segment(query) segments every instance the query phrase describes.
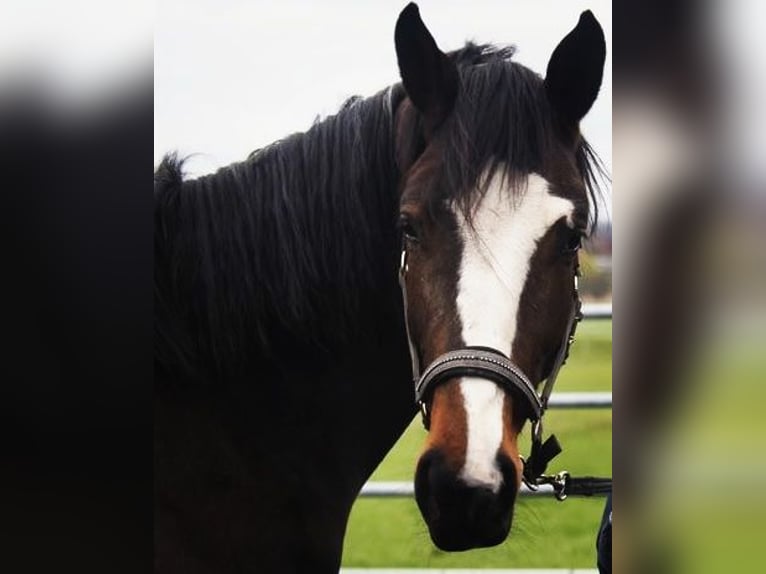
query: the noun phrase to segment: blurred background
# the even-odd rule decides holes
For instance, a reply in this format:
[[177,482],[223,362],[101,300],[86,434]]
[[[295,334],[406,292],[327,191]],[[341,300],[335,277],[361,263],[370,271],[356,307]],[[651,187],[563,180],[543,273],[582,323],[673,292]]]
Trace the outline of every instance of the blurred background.
[[614,559],[616,572],[760,572],[765,568],[761,542],[766,534],[763,461],[758,445],[764,434],[763,410],[766,334],[766,202],[764,138],[765,39],[761,29],[766,7],[760,2],[739,0],[723,2],[646,2],[621,5],[615,14],[613,122],[614,228],[613,244],[615,416],[614,448],[616,477]]

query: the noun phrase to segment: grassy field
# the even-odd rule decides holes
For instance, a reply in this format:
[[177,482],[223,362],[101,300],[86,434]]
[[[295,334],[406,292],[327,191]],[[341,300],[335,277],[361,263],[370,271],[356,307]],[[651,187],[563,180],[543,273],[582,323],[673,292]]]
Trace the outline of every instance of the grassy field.
[[[434,547],[413,499],[358,499],[352,512],[345,541],[343,565],[347,567],[416,567],[435,568],[458,567],[569,567],[586,568],[595,566],[595,538],[603,510],[604,499],[569,499],[561,503],[552,498],[521,498],[517,503],[511,535],[505,543],[495,548],[456,553],[444,553]],[[550,471],[566,469],[573,473],[611,476],[611,410],[555,411],[546,414],[546,431],[557,435],[565,451],[551,463]],[[584,321],[579,327],[577,340],[557,383],[557,391],[611,391],[611,321]],[[411,480],[425,434],[417,417],[373,475],[371,480]],[[527,437],[524,436],[522,452],[527,452]]]

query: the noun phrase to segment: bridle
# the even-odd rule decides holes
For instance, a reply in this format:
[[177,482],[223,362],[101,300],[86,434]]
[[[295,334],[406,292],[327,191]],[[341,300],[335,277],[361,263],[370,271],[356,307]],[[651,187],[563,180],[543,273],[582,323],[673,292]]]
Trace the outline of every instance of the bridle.
[[428,431],[430,424],[429,400],[435,389],[440,383],[453,378],[471,376],[490,380],[499,386],[507,393],[523,397],[528,406],[527,415],[532,425],[531,450],[529,457],[522,459],[524,466],[522,477],[528,488],[535,490],[542,484],[552,484],[557,499],[564,500],[569,493],[590,495],[611,491],[611,479],[597,479],[590,476],[575,480],[565,471],[552,475],[544,475],[549,462],[563,450],[555,436],[551,434],[544,442],[542,421],[552,391],[561,368],[565,363],[572,345],[577,325],[582,318],[582,303],[578,291],[579,263],[576,254],[572,294],[574,302],[563,337],[550,373],[545,382],[542,392],[538,395],[536,388],[520,368],[500,351],[486,347],[468,347],[447,352],[436,358],[421,373],[419,357],[410,332],[408,318],[408,304],[405,278],[408,270],[407,240],[403,238],[399,271],[399,282],[403,298],[404,318],[412,365],[416,402],[421,412],[424,426]]

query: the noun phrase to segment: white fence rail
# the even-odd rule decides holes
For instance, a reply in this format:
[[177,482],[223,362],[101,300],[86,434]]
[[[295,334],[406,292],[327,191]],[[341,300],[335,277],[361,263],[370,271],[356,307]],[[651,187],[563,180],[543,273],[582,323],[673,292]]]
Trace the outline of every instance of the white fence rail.
[[612,302],[607,303],[584,303],[582,307],[582,311],[585,319],[612,319]]
[[[414,497],[414,484],[409,481],[376,481],[365,483],[358,497],[369,498],[409,498]],[[545,496],[552,497],[554,493],[553,488],[549,485],[540,485],[536,491],[529,490],[524,484],[519,491],[522,496]]]
[[549,408],[566,409],[575,409],[612,408],[612,392],[561,392],[552,394],[549,400]]

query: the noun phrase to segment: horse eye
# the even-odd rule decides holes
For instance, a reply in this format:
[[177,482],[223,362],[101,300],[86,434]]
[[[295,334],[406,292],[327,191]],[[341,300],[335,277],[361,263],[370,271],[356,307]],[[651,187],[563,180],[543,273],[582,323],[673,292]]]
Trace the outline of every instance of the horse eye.
[[399,227],[405,239],[416,243],[419,239],[417,232],[414,226],[410,220],[407,216],[401,215],[399,222]]
[[577,231],[571,231],[568,235],[566,241],[563,251],[566,254],[573,254],[579,250],[582,246],[583,235]]

